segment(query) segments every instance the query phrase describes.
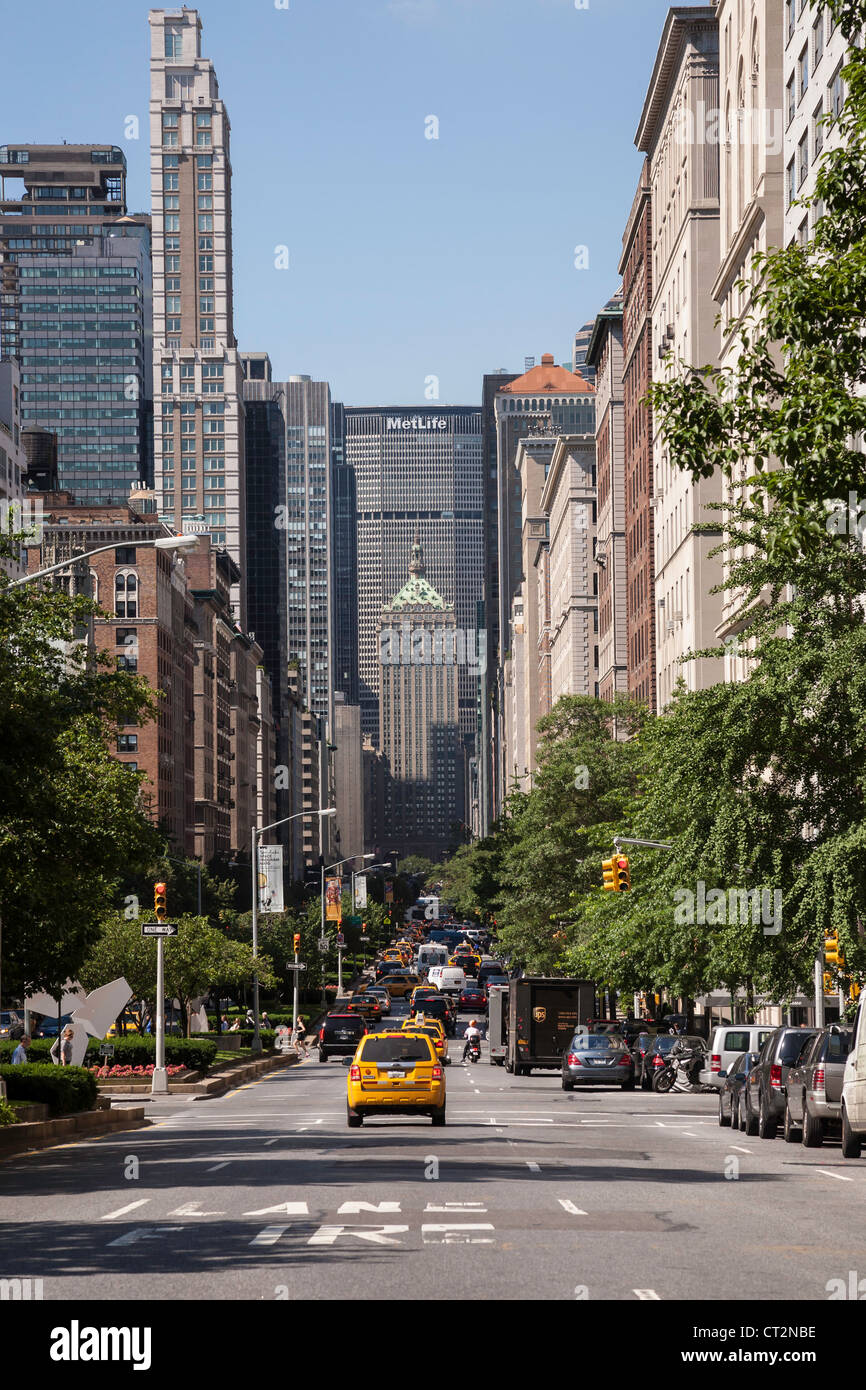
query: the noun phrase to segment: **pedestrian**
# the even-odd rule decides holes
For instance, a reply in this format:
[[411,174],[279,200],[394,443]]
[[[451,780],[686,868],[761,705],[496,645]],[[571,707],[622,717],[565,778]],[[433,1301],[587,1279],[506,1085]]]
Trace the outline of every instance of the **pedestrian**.
[[246,1027],[255,1028],[255,1017],[253,1013],[252,1008],[248,1008],[246,1013],[245,1024]]
[[50,1055],[54,1064],[64,1066],[72,1065],[72,1048],[74,1036],[74,1029],[68,1024],[59,1035],[51,1049]]
[[229,1027],[228,1017],[224,1012],[221,1017],[221,1025],[222,1031],[228,1031]]
[[261,1029],[270,1029],[272,1026],[267,1011],[263,1011],[261,1018]]
[[298,1015],[295,1031],[295,1043],[299,1050],[306,1051],[306,1029],[302,1017]]
[[233,1033],[239,1031],[241,1026],[239,1017],[235,1017],[235,1018],[229,1030],[229,1031]]
[[31,1045],[31,1038],[25,1033],[20,1040],[11,1058],[12,1064],[26,1064],[28,1060],[26,1049]]

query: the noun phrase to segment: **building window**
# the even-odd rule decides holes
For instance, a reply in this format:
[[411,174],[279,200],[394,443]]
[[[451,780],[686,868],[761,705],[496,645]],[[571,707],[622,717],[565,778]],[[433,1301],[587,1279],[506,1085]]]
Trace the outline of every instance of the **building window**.
[[796,112],[796,93],[795,78],[793,73],[786,87],[787,97],[787,122],[790,126]]
[[823,121],[823,105],[819,104],[813,115],[813,139],[814,155],[816,159],[822,151],[824,130]]
[[165,191],[177,191],[179,188],[179,173],[175,172],[165,172],[163,178],[163,187]]
[[174,28],[165,28],[165,57],[169,59],[180,59],[182,56],[182,30]]
[[212,255],[199,255],[199,272],[213,272],[214,266]]
[[795,162],[792,158],[787,168],[786,193],[786,207],[790,207],[794,201],[796,189],[795,178]]
[[118,736],[117,743],[117,752],[138,752],[137,735],[131,734],[123,734]]
[[[208,172],[199,172],[197,175],[197,190],[204,193],[212,191],[213,186],[212,179],[212,173]],[[201,159],[198,164],[201,165]]]
[[115,547],[115,564],[122,565],[126,565],[135,564],[136,558],[136,548],[133,546]]
[[125,618],[138,617],[137,604],[137,578],[135,574],[127,571],[119,571],[115,577],[115,616]]
[[200,214],[198,217],[198,232],[204,232],[213,231],[213,218],[212,214]]
[[168,294],[166,297],[166,314],[179,314],[181,311],[181,295]]
[[822,11],[815,20],[813,27],[813,70],[814,72],[823,57],[824,47],[824,16]]
[[164,219],[166,232],[180,232],[180,219],[179,214],[175,213],[166,214]]
[[196,135],[196,145],[199,147],[207,147],[211,146],[212,140],[210,130],[197,130]]
[[806,92],[808,87],[809,73],[809,61],[808,44],[801,52],[798,63],[799,83],[799,98],[802,99]]
[[207,211],[213,209],[213,197],[209,194],[199,194],[197,204],[199,211]]
[[841,74],[841,65],[830,82],[828,90],[830,94],[830,109],[834,117],[838,119],[841,113],[844,102],[844,83]]
[[798,158],[799,168],[798,183],[801,187],[808,175],[809,161],[809,138],[808,131],[805,131],[798,145]]

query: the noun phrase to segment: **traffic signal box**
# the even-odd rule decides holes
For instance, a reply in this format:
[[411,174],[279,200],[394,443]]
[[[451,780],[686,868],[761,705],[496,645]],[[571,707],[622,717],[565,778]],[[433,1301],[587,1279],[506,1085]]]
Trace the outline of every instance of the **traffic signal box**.
[[296,932],[293,936],[293,949],[295,954],[298,954],[300,950],[301,938],[301,934]]
[[624,856],[617,856],[602,862],[603,876],[603,886],[605,891],[621,892],[629,891],[631,886],[629,860]]
[[840,947],[838,933],[837,931],[825,933],[824,952],[825,963],[829,965],[834,965],[838,967],[844,967],[845,963],[845,958],[844,953]]
[[167,888],[165,883],[160,882],[154,885],[154,909],[156,920],[160,922],[165,921],[167,917]]

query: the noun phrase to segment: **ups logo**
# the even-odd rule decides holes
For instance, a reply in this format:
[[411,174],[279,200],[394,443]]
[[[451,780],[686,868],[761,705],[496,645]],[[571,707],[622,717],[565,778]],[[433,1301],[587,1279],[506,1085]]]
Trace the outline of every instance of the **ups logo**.
[[537,1022],[543,1022],[546,1020],[547,1014],[546,1008],[542,1006],[536,1006],[533,1010],[533,1019]]

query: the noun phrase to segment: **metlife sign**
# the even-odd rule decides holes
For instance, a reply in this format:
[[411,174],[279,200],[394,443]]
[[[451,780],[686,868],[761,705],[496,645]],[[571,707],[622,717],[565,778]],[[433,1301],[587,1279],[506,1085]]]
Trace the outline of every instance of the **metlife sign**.
[[446,431],[448,427],[448,421],[446,417],[413,415],[405,417],[396,417],[390,416],[386,417],[386,431],[398,430],[403,431],[409,430],[418,431]]

